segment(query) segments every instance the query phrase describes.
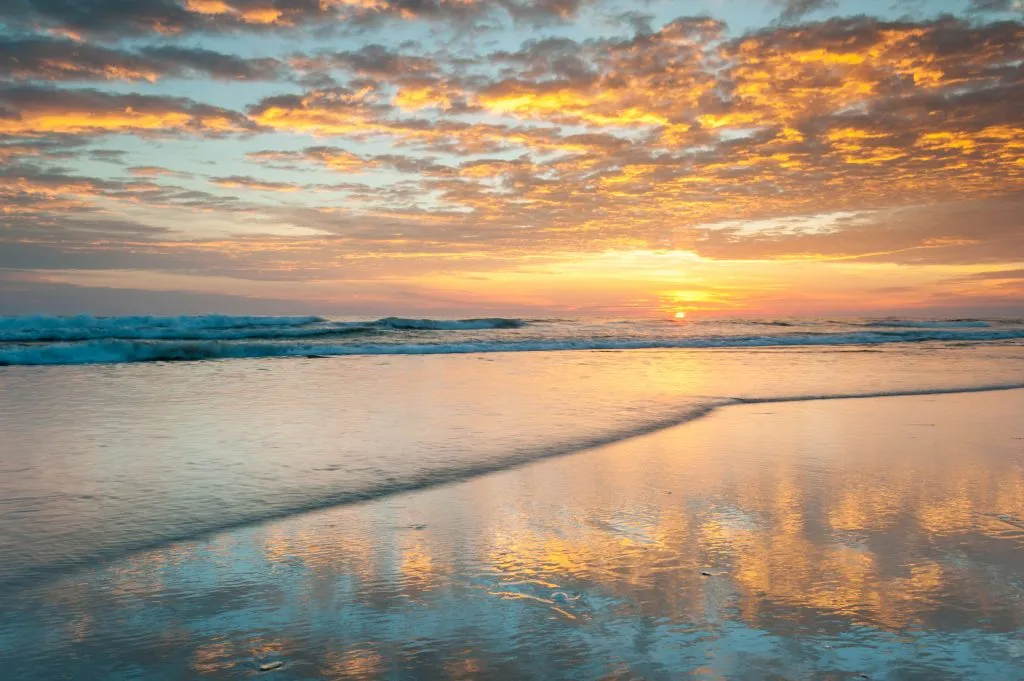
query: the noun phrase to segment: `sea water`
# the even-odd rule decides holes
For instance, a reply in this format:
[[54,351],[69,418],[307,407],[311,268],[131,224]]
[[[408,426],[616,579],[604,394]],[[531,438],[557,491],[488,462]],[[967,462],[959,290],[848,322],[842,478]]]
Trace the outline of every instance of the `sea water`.
[[925,342],[961,343],[1024,340],[1024,319],[731,319],[684,322],[673,319],[545,319],[483,318],[452,320],[389,317],[375,320],[329,319],[314,316],[268,317],[212,315],[177,317],[95,317],[87,315],[59,317],[33,316],[0,317],[0,365],[74,364],[302,356],[441,354],[604,349],[838,346]]
[[0,652],[4,677],[24,681],[160,681],[268,678],[277,681],[321,681],[329,679],[713,680],[745,681],[823,679],[898,681],[1019,680],[1024,663],[1024,470],[1024,389],[959,394],[726,405],[693,422],[604,446],[435,487],[274,519],[100,561],[5,594],[0,612]]
[[614,320],[429,319],[329,320],[316,317],[32,317],[0,317],[0,389],[0,592],[129,552],[266,519],[436,484],[617,440],[685,421],[732,402],[984,389],[1024,384],[1024,325],[1019,320],[967,319],[728,320],[701,322]]

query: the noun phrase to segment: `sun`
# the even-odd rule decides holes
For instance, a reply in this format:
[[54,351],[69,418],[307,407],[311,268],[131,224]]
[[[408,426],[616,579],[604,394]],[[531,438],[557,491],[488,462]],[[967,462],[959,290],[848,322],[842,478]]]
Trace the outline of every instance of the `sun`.
[[674,315],[675,319],[682,319],[686,318],[686,313],[683,311],[677,311]]

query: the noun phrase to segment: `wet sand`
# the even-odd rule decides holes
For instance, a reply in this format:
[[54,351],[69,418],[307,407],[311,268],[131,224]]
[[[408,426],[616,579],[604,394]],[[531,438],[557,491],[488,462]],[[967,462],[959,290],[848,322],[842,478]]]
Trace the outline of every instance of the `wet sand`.
[[984,393],[725,406],[699,421],[630,440],[440,487],[297,516],[141,553],[15,593],[0,613],[0,650],[5,678],[20,679],[740,679],[1024,679],[1024,390]]

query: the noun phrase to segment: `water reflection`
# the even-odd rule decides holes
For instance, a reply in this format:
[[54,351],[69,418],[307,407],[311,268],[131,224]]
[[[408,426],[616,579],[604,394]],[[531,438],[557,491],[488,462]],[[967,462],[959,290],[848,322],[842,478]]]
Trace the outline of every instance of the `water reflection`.
[[[732,396],[756,397],[859,393],[1024,382],[1024,348],[1015,346],[941,347],[913,345],[868,352],[844,349],[514,353],[489,356],[379,357],[59,367],[7,367],[0,370],[0,599],[8,586],[165,541],[367,495],[386,489],[415,485],[616,438],[675,420]],[[805,443],[829,433],[804,432]]]
[[988,394],[731,407],[697,423],[586,453],[445,487],[304,516],[141,554],[18,595],[0,618],[0,651],[15,679],[242,678],[261,674],[260,665],[282,662],[268,679],[482,678],[665,679],[853,679],[1017,679],[1024,662],[1024,432],[1017,416],[1024,411],[1024,391]]

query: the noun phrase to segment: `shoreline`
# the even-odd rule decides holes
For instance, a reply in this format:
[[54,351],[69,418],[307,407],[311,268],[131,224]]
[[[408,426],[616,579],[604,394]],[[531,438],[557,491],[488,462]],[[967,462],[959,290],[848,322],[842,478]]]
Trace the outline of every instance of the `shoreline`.
[[[430,678],[597,678],[619,668],[656,680],[687,669],[692,678],[748,678],[751,669],[898,679],[929,672],[932,678],[1005,678],[1024,661],[1024,650],[1015,646],[1024,615],[1024,449],[1024,428],[1013,418],[1024,406],[1024,391],[779,402],[767,413],[753,403],[576,455],[551,458],[450,484],[292,516],[135,554],[34,587],[32,599],[16,598],[10,617],[25,627],[12,668],[29,669],[44,658],[32,631],[89,617],[75,638],[58,637],[47,644],[106,670],[114,640],[154,678],[172,678],[179,662],[196,679],[255,673],[259,664],[280,661],[280,678],[379,678],[401,669]],[[542,665],[515,661],[501,651],[529,642]],[[475,659],[475,671],[434,668],[443,659]],[[149,622],[121,641],[117,621]],[[163,643],[159,631],[192,632]]]
[[453,470],[438,470],[427,476],[355,492],[348,492],[316,502],[194,531],[149,542],[115,549],[108,553],[98,552],[73,563],[35,568],[44,574],[0,582],[0,593],[33,587],[77,572],[128,558],[133,554],[159,549],[183,542],[203,541],[222,533],[236,531],[311,513],[377,501],[389,497],[458,484],[551,459],[584,454],[590,450],[611,446],[670,429],[688,425],[728,407],[763,404],[777,404],[860,399],[873,399],[941,395],[952,395],[1024,390],[1024,383],[868,393],[754,398],[736,397],[702,397],[719,401],[689,410],[683,415],[675,415],[628,430],[577,442],[541,453],[515,455],[475,467]]

